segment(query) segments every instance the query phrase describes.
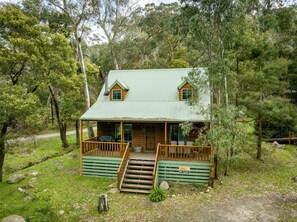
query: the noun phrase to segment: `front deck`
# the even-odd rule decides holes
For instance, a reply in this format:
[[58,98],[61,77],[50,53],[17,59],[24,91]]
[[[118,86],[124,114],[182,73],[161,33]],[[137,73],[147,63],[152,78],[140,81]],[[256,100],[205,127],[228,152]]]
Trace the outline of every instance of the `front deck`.
[[[144,152],[132,152],[129,143],[111,142],[99,142],[97,138],[91,138],[81,143],[81,175],[105,177],[114,177],[118,179],[118,189],[125,192],[125,188],[121,186],[133,186],[133,184],[126,184],[126,181],[131,181],[130,179],[126,179],[130,167],[135,167],[140,169],[139,177],[151,177],[147,180],[141,180],[138,178],[139,181],[144,181],[145,185],[142,186],[151,188],[148,190],[137,189],[138,192],[147,192],[158,185],[158,181],[162,180],[195,183],[207,183],[209,178],[209,172],[210,168],[209,163],[211,152],[211,146],[205,146],[179,145],[158,144],[156,151]],[[148,161],[152,164],[150,173],[141,168],[147,168],[147,166],[130,166],[128,162],[132,163],[134,161],[141,161],[142,163]],[[151,174],[151,176],[143,175],[143,173]]]

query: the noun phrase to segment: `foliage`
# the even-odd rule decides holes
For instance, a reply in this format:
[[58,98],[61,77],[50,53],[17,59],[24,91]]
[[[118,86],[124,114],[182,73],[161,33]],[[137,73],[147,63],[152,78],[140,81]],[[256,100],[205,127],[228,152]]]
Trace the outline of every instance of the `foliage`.
[[150,200],[153,202],[159,202],[165,200],[166,194],[167,193],[163,190],[159,188],[155,188],[155,190],[154,188],[149,196]]

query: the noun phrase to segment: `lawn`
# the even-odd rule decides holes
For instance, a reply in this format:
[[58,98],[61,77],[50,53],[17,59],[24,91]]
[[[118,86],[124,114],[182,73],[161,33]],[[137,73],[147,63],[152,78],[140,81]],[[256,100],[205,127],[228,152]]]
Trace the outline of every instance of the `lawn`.
[[[26,178],[17,184],[8,184],[4,182],[0,185],[1,198],[0,203],[0,219],[12,214],[22,215],[28,221],[239,221],[297,221],[297,184],[290,179],[297,174],[297,146],[286,146],[285,150],[271,150],[267,144],[264,148],[263,161],[258,161],[247,154],[242,154],[234,161],[230,171],[230,175],[226,177],[221,177],[223,184],[216,182],[215,187],[205,194],[206,187],[194,185],[172,184],[165,201],[158,203],[151,203],[147,195],[126,194],[109,192],[109,186],[117,180],[111,179],[84,177],[79,177],[79,166],[78,149],[64,155],[55,157],[36,165],[18,172],[28,174]],[[98,213],[97,208],[99,194],[108,193],[110,210],[102,214]],[[18,188],[30,183],[35,188],[26,189],[24,194]],[[55,143],[51,142],[47,149],[55,149]],[[36,177],[29,175],[35,171],[39,173]],[[44,143],[40,142],[36,148],[38,149]]]

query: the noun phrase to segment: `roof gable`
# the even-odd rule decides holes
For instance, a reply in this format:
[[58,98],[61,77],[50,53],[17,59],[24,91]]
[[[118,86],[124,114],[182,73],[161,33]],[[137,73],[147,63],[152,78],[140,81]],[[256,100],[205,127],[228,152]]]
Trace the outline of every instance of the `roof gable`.
[[121,89],[124,90],[128,91],[129,89],[129,88],[124,82],[122,83],[120,82],[116,79],[113,84],[109,87],[109,91],[110,90],[116,85],[120,86]]

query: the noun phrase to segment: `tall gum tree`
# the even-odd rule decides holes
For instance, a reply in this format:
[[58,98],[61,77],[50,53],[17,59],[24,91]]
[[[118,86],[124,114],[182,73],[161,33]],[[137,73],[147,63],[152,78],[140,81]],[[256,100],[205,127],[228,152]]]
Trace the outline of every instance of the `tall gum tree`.
[[[57,0],[48,0],[51,4],[59,10],[63,12],[67,15],[70,20],[73,37],[76,44],[76,48],[77,56],[80,66],[80,68],[84,78],[84,90],[86,109],[90,108],[91,102],[88,83],[83,51],[82,46],[83,37],[87,30],[89,30],[88,23],[93,14],[92,13],[91,0],[74,1],[70,1],[64,0],[63,1]],[[88,121],[87,124],[89,137],[94,137],[94,133],[91,122]]]

